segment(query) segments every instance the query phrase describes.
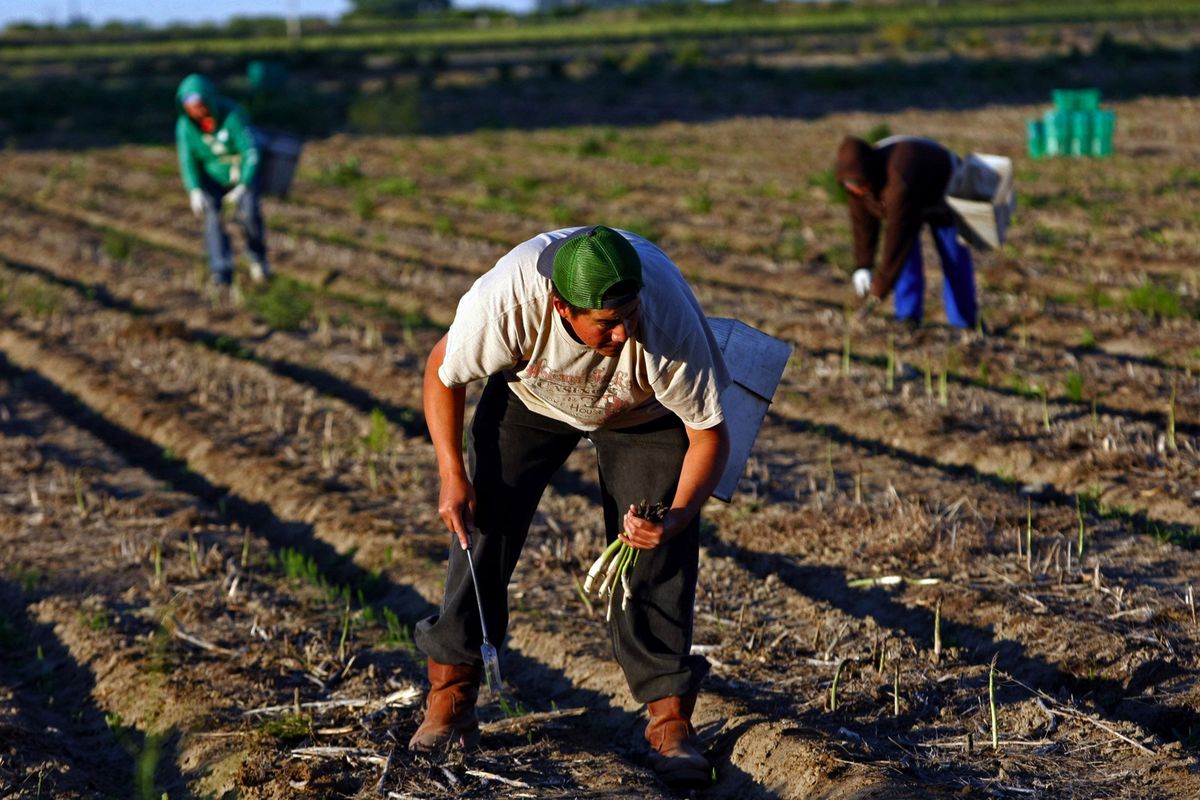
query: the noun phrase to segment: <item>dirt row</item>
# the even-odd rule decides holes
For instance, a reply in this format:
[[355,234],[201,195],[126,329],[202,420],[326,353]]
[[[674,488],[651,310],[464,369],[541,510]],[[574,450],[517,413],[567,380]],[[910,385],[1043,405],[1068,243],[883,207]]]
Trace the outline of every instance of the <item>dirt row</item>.
[[[830,311],[807,314],[805,330],[791,330],[818,358],[806,362],[801,356],[785,384],[794,397],[789,413],[800,424],[835,425],[860,437],[974,469],[998,479],[1045,485],[1054,491],[1084,495],[1107,506],[1147,512],[1154,522],[1195,526],[1197,501],[1188,478],[1197,468],[1193,437],[1200,414],[1200,385],[1195,378],[1174,377],[1155,367],[1112,358],[1082,366],[1072,354],[1014,353],[990,338],[958,346],[952,338],[928,332],[892,334],[900,379],[896,391],[887,391],[881,354],[860,353],[853,370],[838,367],[836,349],[860,350],[858,341],[876,342],[886,336],[878,323],[861,330]],[[416,382],[407,379],[420,360],[419,350],[390,344],[375,355],[341,353],[323,355],[328,371],[352,385],[342,394],[358,399],[360,408],[372,395],[393,406],[413,406]],[[1104,403],[1062,401],[1044,404],[1024,377],[1014,390],[971,377],[989,372],[1020,376],[1030,361],[1064,374],[1074,371]],[[45,270],[74,271],[59,253],[98,236],[42,218],[42,246],[31,252],[18,225],[11,243]],[[247,347],[295,365],[311,359],[304,338],[273,336]],[[159,294],[152,275],[139,283],[140,271],[105,268],[108,283],[127,295]],[[742,307],[746,299],[737,293],[707,291],[702,284],[700,294],[707,307],[723,314]],[[161,302],[185,325],[204,311],[196,311],[196,290],[188,300],[169,293]],[[872,403],[858,422],[842,413],[842,394],[862,398],[864,390]],[[954,384],[947,389],[945,404],[920,399],[944,369]],[[168,255],[160,254],[148,262],[170,275]],[[1177,435],[1173,448],[1167,440],[1171,403]],[[228,336],[227,323],[208,335]],[[980,426],[981,413],[998,424]],[[1164,490],[1159,485],[1164,469],[1169,480]]]
[[[9,330],[0,335],[0,346],[16,363],[32,366],[106,416],[185,460],[189,468],[234,491],[226,500],[227,508],[266,502],[282,521],[312,530],[312,535],[341,551],[354,549],[354,561],[365,571],[378,571],[398,588],[385,601],[402,619],[411,620],[427,611],[437,595],[441,569],[423,546],[423,521],[406,518],[401,508],[430,507],[430,499],[409,500],[400,489],[389,487],[391,498],[375,501],[344,487],[340,496],[327,484],[302,488],[301,464],[289,471],[256,452],[255,436],[234,418],[227,422],[178,401],[164,401],[164,383],[185,374],[203,379],[204,371],[194,362],[229,360],[226,356],[202,350],[187,355],[171,342],[125,349],[121,357],[100,367],[93,359],[97,353],[70,355],[71,349],[100,338],[85,325],[78,341],[55,341],[55,354],[43,349],[34,339]],[[608,662],[576,651],[562,639],[549,639],[518,622],[512,631],[511,646],[516,654],[533,653],[523,671],[518,660],[517,681],[525,670],[534,672],[534,691],[552,681],[556,662],[569,658],[561,669],[572,679],[602,672],[608,675],[567,694],[568,699],[581,692],[591,706],[612,703],[621,722],[622,741],[636,742],[640,724],[632,714],[623,684]],[[772,748],[778,755],[794,752],[785,762],[801,764],[817,782],[831,768],[844,772],[821,754],[822,744],[778,737],[779,723],[761,716],[747,718],[732,701],[713,708],[710,713],[736,720],[748,742],[774,741]],[[746,773],[735,793],[744,797],[758,779],[755,770],[766,776],[774,766],[756,761],[760,753],[755,747],[731,755],[734,774]],[[851,768],[846,777],[867,786],[885,780],[873,768]],[[248,381],[257,366],[234,361],[226,367]],[[388,516],[405,526],[402,536],[389,536]],[[422,458],[405,458],[414,471],[431,458],[427,452]],[[106,312],[96,311],[88,316],[89,323],[103,325]],[[169,354],[150,369],[156,347]],[[179,375],[163,376],[181,369],[170,361],[190,361]],[[406,555],[395,561],[386,554],[393,549]],[[536,657],[544,652],[552,661],[547,667]],[[427,496],[428,487],[410,486],[408,492],[423,490]],[[262,373],[258,380],[279,382]],[[364,506],[371,507],[368,517],[359,512]],[[247,440],[242,446],[233,443],[238,437]],[[444,554],[444,536],[437,536]],[[136,388],[150,382],[140,394]],[[278,396],[287,399],[282,386]],[[265,439],[257,448],[268,448]]]
[[[296,196],[348,219],[379,220],[434,231],[438,217],[450,217],[457,237],[467,236],[503,247],[511,242],[505,231],[567,211],[581,217],[649,217],[672,245],[722,243],[717,249],[730,256],[768,255],[778,262],[787,258],[770,249],[797,220],[819,250],[834,251],[844,238],[844,211],[831,201],[822,176],[828,172],[837,140],[847,131],[863,132],[885,120],[865,114],[845,114],[814,121],[736,120],[708,125],[669,124],[625,131],[587,129],[406,140],[402,148],[385,139],[339,137],[309,148]],[[1078,282],[1080,274],[1043,231],[1049,228],[1081,245],[1089,277],[1102,287],[1128,285],[1144,272],[1186,278],[1197,240],[1187,223],[1166,223],[1194,201],[1194,191],[1176,165],[1198,146],[1194,138],[1172,127],[1164,112],[1179,113],[1178,100],[1145,100],[1113,106],[1122,119],[1125,145],[1110,162],[1023,161],[1013,133],[1041,109],[1020,107],[971,114],[917,112],[896,115],[885,122],[895,130],[918,130],[962,151],[981,150],[1015,156],[1022,171],[1017,181],[1032,205],[1015,236],[1023,261],[1038,266],[1025,280],[1063,278]],[[178,191],[174,164],[167,150],[132,148],[98,155],[71,177],[127,186],[154,196]],[[714,144],[740,144],[714,157]],[[368,214],[360,199],[365,194],[376,203]]]
[[[85,413],[55,387],[5,361],[3,368],[2,466],[6,491],[0,511],[6,642],[0,657],[4,740],[0,788],[7,797],[159,797],[159,793],[257,797],[320,796],[331,790],[346,791],[346,776],[289,755],[300,739],[321,744],[384,747],[387,727],[412,717],[420,671],[412,652],[381,642],[380,626],[358,609],[351,618],[328,592],[282,566],[288,554],[257,533],[234,524],[194,494],[164,485],[164,477],[195,483],[177,466],[146,472],[105,441],[110,436],[132,448],[135,437],[95,419],[89,424],[100,436],[66,421],[61,413]],[[309,704],[331,698],[371,700],[369,705],[349,705],[364,719],[345,731],[331,733]],[[278,706],[282,709],[247,714],[252,709]],[[345,621],[350,635],[338,640]]]
[[[458,291],[502,252],[504,246],[435,233],[437,221],[427,217],[407,222],[389,217],[357,223],[349,207],[328,204],[327,196],[349,198],[349,190],[314,186],[304,205],[282,204],[272,214],[272,228],[283,232],[282,253],[299,255],[295,260],[283,254],[285,270],[297,269],[312,284],[344,285],[362,296],[379,296],[398,308],[413,308],[412,291],[432,297],[420,310],[445,323]],[[1069,269],[1070,258],[1037,256],[1036,252],[1018,258],[1010,255],[981,259],[985,312],[990,330],[1016,352],[1044,340],[1045,349],[1057,353],[1067,348],[1075,359],[1105,369],[1113,354],[1155,364],[1157,354],[1170,354],[1175,363],[1189,364],[1196,325],[1185,319],[1165,319],[1146,326],[1142,318],[1112,305],[1088,308],[1088,295],[1104,289],[1096,275],[1127,276],[1138,282],[1142,261],[1131,270],[1097,266],[1084,273]],[[742,315],[761,318],[768,327],[780,329],[800,339],[813,327],[804,320],[822,308],[840,308],[848,301],[842,270],[821,258],[807,262],[729,255],[725,249],[674,243],[681,237],[670,235],[665,243],[695,281],[743,295],[767,283],[773,286],[771,306],[742,301]],[[116,202],[121,209],[119,217],[78,210],[78,205],[46,200],[59,212],[78,215],[162,243],[165,231],[176,231],[166,242],[183,252],[195,252],[194,233],[185,215],[153,201],[157,192],[171,192],[172,179],[160,178],[152,190],[137,187],[150,173],[133,171],[140,158],[108,175],[94,201],[106,209]],[[1043,376],[1035,364],[1024,366],[1030,382],[1059,393],[1078,370],[1058,370]],[[844,215],[836,204],[808,202],[804,206],[828,217],[832,240],[847,242]],[[44,197],[53,188],[40,173],[8,177],[9,184],[21,180],[21,197]],[[1094,266],[1130,236],[1113,229],[1108,237],[1091,245],[1084,257]],[[1037,291],[1020,284],[1061,268],[1068,268],[1066,280]],[[493,215],[484,218],[486,230],[512,231],[511,241],[541,228],[523,229]],[[120,202],[111,197],[113,186],[124,186],[133,194]],[[329,219],[340,219],[348,233],[330,233]],[[1190,273],[1186,269],[1175,276],[1183,282]],[[1133,326],[1140,328],[1137,337],[1127,335]]]
[[[1160,325],[1150,327],[1153,338],[1125,336],[1131,317],[1119,307],[1087,308],[1089,294],[1117,286],[1133,286],[1152,273],[1187,286],[1195,239],[1186,227],[1164,228],[1154,221],[1190,202],[1187,180],[1170,167],[1178,153],[1195,144],[1175,137],[1163,143],[1165,133],[1152,122],[1157,105],[1147,102],[1128,106],[1128,114],[1142,126],[1129,133],[1147,144],[1112,169],[1071,170],[1068,162],[1042,162],[1028,168],[1030,182],[1069,188],[1047,193],[1047,206],[1029,210],[1035,235],[1016,239],[1004,256],[985,261],[983,272],[989,324],[1009,337],[1041,336],[1073,348],[1089,335],[1102,348],[1139,355],[1171,352],[1179,363],[1186,363],[1194,326],[1173,336]],[[361,255],[380,252],[429,269],[430,255],[478,274],[510,243],[545,226],[529,226],[528,216],[488,208],[472,214],[438,207],[438,180],[459,184],[482,157],[471,157],[479,142],[467,139],[453,141],[464,153],[444,142],[399,149],[366,143],[342,139],[314,152],[319,174],[357,158],[360,147],[369,155],[356,169],[377,182],[397,173],[434,181],[432,200],[424,195],[381,201],[369,219],[353,210],[360,189],[299,183],[297,193],[305,202],[279,205],[272,222],[281,229],[354,247]],[[776,290],[795,299],[810,297],[839,307],[847,301],[841,267],[822,275],[820,253],[846,250],[845,214],[819,184],[785,197],[754,198],[753,218],[800,220],[804,236],[822,241],[806,263],[731,249],[730,243],[699,242],[694,237],[701,230],[744,231],[748,226],[735,219],[711,219],[673,212],[661,237],[688,271],[745,286],[784,276]],[[27,197],[67,192],[77,206],[81,179],[99,181],[96,192],[84,193],[84,202],[110,206],[112,186],[132,193],[144,208],[119,203],[127,221],[152,212],[147,228],[178,229],[187,217],[156,198],[178,194],[169,152],[140,149],[114,166],[85,162],[79,176],[66,167],[70,179],[46,179],[44,169],[7,179]],[[660,150],[668,139],[686,153],[723,137],[795,139],[797,130],[756,120],[736,123],[736,128],[665,126],[637,134]],[[620,196],[604,216],[631,217],[630,209],[654,210],[668,197],[678,197],[670,181],[696,180],[695,156],[688,156],[690,169],[631,164],[644,196]],[[811,144],[864,118],[849,116],[822,123],[804,123],[801,147],[786,164],[822,164]],[[741,180],[784,174],[782,165],[760,157],[741,167]],[[563,169],[588,161],[558,146],[538,155]],[[962,129],[960,116],[936,115],[922,123],[947,132]],[[1077,240],[1043,243],[1042,229],[1060,224]],[[496,137],[495,145],[505,153],[530,147],[521,137]],[[420,154],[428,149],[441,153],[440,160],[408,163],[409,151]],[[1087,206],[1120,209],[1096,221],[1087,218]],[[346,234],[318,233],[332,218],[343,221]],[[493,179],[503,186],[522,181],[502,171]],[[707,156],[701,175],[722,169]],[[1178,260],[1174,269],[1155,266],[1163,257]],[[1129,204],[1119,197],[1153,198],[1152,202]],[[746,149],[773,153],[781,160],[780,147]],[[440,218],[454,222],[450,231],[440,232]],[[715,196],[739,196],[737,185]],[[498,164],[519,163],[522,159],[500,156]],[[1054,201],[1063,192],[1080,201]],[[195,234],[179,231],[188,247]],[[438,164],[454,173],[438,178]],[[1004,113],[1018,122],[1022,109]],[[603,196],[599,186],[583,196]],[[1082,272],[1073,266],[1079,259],[1088,265]],[[1052,275],[1060,276],[1039,288],[1039,282]],[[1131,219],[1140,219],[1135,229],[1125,228]]]
[[[816,616],[810,601],[805,601],[797,596],[794,591],[787,596],[793,599],[789,602],[795,603],[800,602],[799,611],[792,609],[794,613],[787,614],[789,618],[801,618],[806,617],[811,618]],[[72,380],[71,376],[76,376],[72,379],[77,383],[81,380],[80,375],[86,375],[89,370],[86,365],[72,364],[70,369],[64,368],[61,373],[55,376],[55,380],[67,381]],[[152,398],[156,392],[150,392],[139,400],[127,399],[120,403],[105,407],[112,413],[116,413],[116,406],[125,407],[154,406],[156,402]],[[48,364],[53,363],[54,359],[47,353],[43,353],[36,357],[27,350],[25,354],[31,363],[37,363],[43,367]],[[561,642],[536,638],[534,642],[554,641],[554,646],[550,648],[550,652],[558,658],[563,658],[563,654],[572,651],[563,648]],[[163,430],[168,430],[170,426],[165,426],[160,430],[153,417],[149,422],[141,421],[137,423],[139,427],[150,431]],[[816,684],[827,675],[828,664],[819,671],[811,672],[809,678]],[[175,445],[186,444],[188,438],[184,433],[180,433],[178,429],[170,428],[173,432],[168,435],[172,437],[178,437],[180,441],[175,441]],[[97,337],[89,332],[88,335],[79,336],[77,341],[70,346],[77,347],[83,342],[94,341]],[[204,430],[212,437],[214,431],[219,430],[219,425],[215,427],[210,419],[205,424]],[[238,462],[244,462],[247,457],[235,453],[234,456]],[[149,352],[135,354],[139,358],[149,357]],[[578,662],[579,658],[572,654],[571,660],[573,666]],[[731,757],[737,755],[737,747],[735,743]],[[821,439],[810,436],[810,440],[820,443]],[[175,447],[179,451],[188,452],[184,447]],[[514,634],[514,641],[520,642],[519,635]],[[735,594],[734,597],[740,597],[744,600],[745,594]],[[206,358],[218,359],[217,355],[205,356]],[[745,576],[745,568],[740,566],[739,570]],[[22,347],[24,351],[29,345],[28,340]],[[150,375],[161,371],[149,370]],[[130,415],[130,420],[124,421],[132,421],[133,416],[145,416],[143,415]],[[729,584],[736,585],[737,581],[730,580]],[[190,369],[189,373],[197,373],[196,369]],[[274,485],[274,481],[270,481],[267,485]],[[785,479],[784,485],[791,485]],[[808,613],[802,614],[802,610],[807,610]],[[237,365],[238,369],[242,369],[242,365]],[[772,436],[770,440],[774,441],[776,437]],[[96,397],[103,397],[101,393]],[[89,403],[95,404],[91,399]],[[101,392],[98,388],[94,391]],[[178,414],[178,409],[173,413]],[[250,369],[249,365],[244,369]],[[744,576],[741,582],[745,582]],[[740,737],[735,741],[741,741]],[[356,558],[360,557],[356,553]],[[365,560],[370,561],[369,557]],[[618,693],[614,690],[614,694]]]
[[[500,786],[518,786],[539,796],[590,795],[597,775],[607,776],[606,796],[663,797],[645,771],[605,750],[587,747],[587,732],[492,705],[484,708],[485,732],[507,758],[487,754],[435,762],[406,753],[402,738],[415,724],[423,672],[406,627],[385,614],[404,611],[404,591],[364,580],[343,584],[315,565],[322,549],[297,537],[296,524],[235,504],[236,496],[205,503],[205,478],[153,458],[153,448],[100,416],[81,429],[63,419],[62,413],[86,413],[72,397],[42,377],[3,363],[2,467],[7,488],[0,511],[0,551],[4,557],[4,646],[0,656],[0,790],[10,797],[158,797],[158,793],[265,798],[347,796],[372,787],[431,796],[493,796]],[[184,491],[163,487],[163,477],[179,480]],[[229,521],[229,514],[250,520],[251,529]],[[363,586],[377,596],[363,604]],[[127,459],[149,463],[149,473]]]

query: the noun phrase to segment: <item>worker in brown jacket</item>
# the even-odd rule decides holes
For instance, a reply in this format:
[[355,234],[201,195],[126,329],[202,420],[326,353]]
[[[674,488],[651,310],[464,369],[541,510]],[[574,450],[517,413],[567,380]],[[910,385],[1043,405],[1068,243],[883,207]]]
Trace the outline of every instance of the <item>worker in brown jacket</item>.
[[[945,202],[946,189],[960,161],[954,153],[933,140],[903,136],[889,137],[873,147],[860,139],[847,136],[842,142],[837,153],[836,178],[847,191],[854,241],[855,270],[852,281],[859,297],[867,297],[868,308],[893,293],[896,319],[917,325],[923,314],[924,278],[919,232],[924,223],[930,226],[944,275],[943,298],[949,324],[967,329],[975,325],[977,310],[973,263],[969,249],[958,239],[954,216]],[[886,223],[880,269],[872,272],[882,223]]]

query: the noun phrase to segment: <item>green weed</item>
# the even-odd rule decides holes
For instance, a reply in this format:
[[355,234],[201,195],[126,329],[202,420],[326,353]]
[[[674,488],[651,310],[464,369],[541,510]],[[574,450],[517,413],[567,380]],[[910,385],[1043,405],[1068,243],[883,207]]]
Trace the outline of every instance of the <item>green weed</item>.
[[1007,387],[1014,392],[1022,397],[1034,399],[1042,397],[1042,389],[1036,384],[1027,380],[1022,375],[1014,374],[1009,376],[1006,382]]
[[314,178],[315,182],[322,185],[346,187],[359,183],[364,177],[361,166],[361,161],[357,156],[351,155],[341,161],[327,166]]
[[39,283],[23,283],[18,285],[12,295],[23,311],[36,317],[48,317],[57,312],[63,306],[63,293],[58,287]]
[[877,35],[880,41],[891,48],[903,50],[927,50],[935,44],[933,37],[924,29],[911,21],[906,20],[888,23],[879,28]]
[[369,429],[364,442],[370,452],[376,454],[383,454],[390,444],[390,434],[385,413],[380,408],[374,408],[370,415]]
[[685,204],[688,211],[694,213],[701,214],[710,212],[713,206],[713,199],[705,190],[698,193],[690,195],[686,198]]
[[[240,344],[238,340],[230,336],[222,334],[212,342],[211,349],[215,351],[238,359],[245,360],[251,358],[252,354]],[[169,458],[174,458],[174,454],[165,456]],[[163,453],[167,454],[170,448]]]
[[655,66],[656,58],[655,47],[647,42],[630,48],[623,58],[618,59],[617,67],[626,80],[635,81],[650,74]]
[[101,249],[104,255],[112,261],[123,262],[131,257],[135,248],[135,239],[125,232],[113,230],[106,230],[102,240]]
[[550,211],[550,219],[555,225],[562,226],[567,226],[575,219],[576,215],[575,211],[569,207],[564,205],[559,204],[552,207]]
[[823,190],[835,203],[846,204],[848,200],[848,195],[844,187],[835,177],[835,171],[831,168],[826,170],[817,172],[810,175],[807,182],[811,188]]
[[1144,240],[1153,244],[1162,245],[1168,244],[1167,237],[1160,228],[1152,226],[1148,226],[1139,229],[1136,234]]
[[867,143],[873,145],[880,141],[889,137],[892,135],[892,129],[885,121],[874,126],[867,132],[863,138]]
[[583,139],[575,149],[576,156],[585,157],[590,157],[601,156],[606,152],[607,148],[604,142],[598,136],[588,136]]
[[100,631],[105,630],[110,627],[111,621],[107,612],[102,609],[95,609],[91,610],[80,610],[78,615],[81,623],[90,630],[95,631]]
[[544,181],[540,178],[533,176],[518,176],[512,180],[511,188],[515,191],[523,195],[533,194],[543,185]]
[[419,193],[419,187],[415,180],[405,177],[382,180],[376,187],[377,191],[383,194],[404,197],[416,197]]
[[706,62],[706,56],[700,45],[695,42],[685,42],[676,47],[672,55],[672,62],[676,69],[683,70],[694,70],[703,67]]
[[526,715],[530,713],[528,709],[518,701],[514,701],[510,702],[502,693],[498,699],[498,706],[506,718],[518,718]]
[[1064,387],[1064,394],[1071,402],[1080,403],[1083,401],[1083,391],[1084,385],[1082,375],[1077,371],[1070,371],[1067,376]]
[[247,294],[245,298],[245,307],[276,330],[298,330],[309,318],[313,309],[312,290],[295,280],[282,276],[277,276],[264,290]]
[[336,584],[328,580],[314,559],[297,550],[285,547],[268,554],[268,564],[270,568],[296,583],[306,584],[320,590],[329,602],[344,603],[350,599],[350,587]]
[[352,209],[355,215],[362,221],[369,221],[375,217],[376,209],[376,204],[372,196],[367,191],[358,191],[354,196],[352,203]]
[[1127,291],[1123,302],[1126,308],[1144,313],[1153,318],[1175,318],[1183,315],[1184,311],[1179,296],[1168,288],[1151,283],[1147,283]]
[[380,646],[410,651],[415,649],[410,627],[402,623],[399,618],[390,608],[384,607],[382,613],[385,631],[378,641]]
[[263,723],[260,728],[261,732],[270,737],[281,741],[290,742],[301,740],[309,736],[312,729],[312,721],[310,716],[291,714],[268,720]]

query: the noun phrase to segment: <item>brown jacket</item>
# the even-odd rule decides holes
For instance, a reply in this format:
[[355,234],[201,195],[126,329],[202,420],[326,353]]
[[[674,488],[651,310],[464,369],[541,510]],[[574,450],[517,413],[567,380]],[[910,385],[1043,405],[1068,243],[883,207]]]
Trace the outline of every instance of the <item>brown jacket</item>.
[[949,150],[934,142],[920,139],[904,140],[879,148],[874,148],[858,138],[846,137],[838,148],[836,178],[840,183],[847,180],[865,183],[869,188],[864,196],[848,195],[854,241],[855,268],[872,269],[878,243],[881,219],[887,221],[881,266],[873,275],[871,294],[883,300],[892,290],[911,249],[917,242],[922,223],[928,214],[944,210],[944,194],[953,170],[953,157]]

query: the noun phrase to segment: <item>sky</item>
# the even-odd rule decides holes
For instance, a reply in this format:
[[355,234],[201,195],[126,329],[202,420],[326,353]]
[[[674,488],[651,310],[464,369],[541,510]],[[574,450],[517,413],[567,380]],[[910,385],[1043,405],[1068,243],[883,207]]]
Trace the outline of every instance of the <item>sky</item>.
[[[54,22],[60,24],[76,16],[81,16],[96,24],[114,19],[126,21],[141,20],[157,26],[175,21],[192,22],[222,22],[233,16],[285,16],[291,6],[296,6],[302,16],[336,17],[350,9],[350,0],[0,0],[0,29],[13,21]],[[451,0],[454,7],[465,8],[482,5],[528,11],[534,0]]]

